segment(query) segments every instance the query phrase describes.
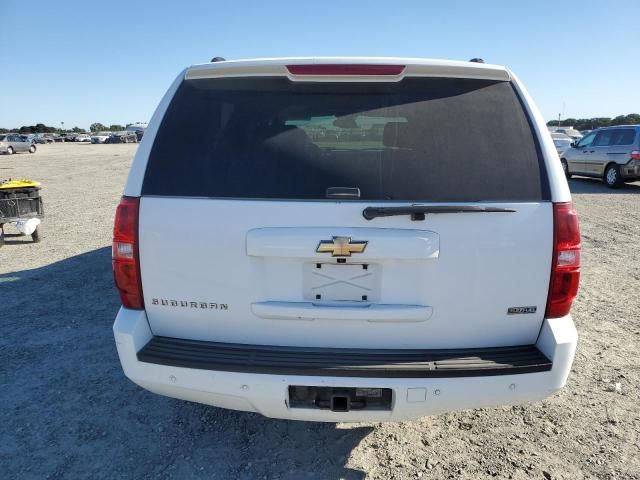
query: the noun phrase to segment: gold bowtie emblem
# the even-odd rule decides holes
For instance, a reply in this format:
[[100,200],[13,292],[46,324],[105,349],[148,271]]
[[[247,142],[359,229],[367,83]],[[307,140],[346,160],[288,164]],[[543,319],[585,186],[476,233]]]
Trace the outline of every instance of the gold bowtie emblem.
[[369,241],[352,241],[350,237],[334,237],[330,240],[321,240],[317,247],[316,252],[321,253],[331,253],[333,257],[345,256],[349,257],[353,253],[363,253]]

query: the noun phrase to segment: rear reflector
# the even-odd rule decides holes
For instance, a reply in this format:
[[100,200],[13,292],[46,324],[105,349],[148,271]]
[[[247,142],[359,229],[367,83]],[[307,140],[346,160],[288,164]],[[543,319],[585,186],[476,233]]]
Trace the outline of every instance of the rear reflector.
[[304,65],[287,65],[287,70],[294,75],[369,75],[373,76],[386,75],[400,75],[405,69],[405,65],[388,65],[366,64],[308,64]]
[[120,295],[123,306],[132,309],[144,309],[139,263],[138,246],[138,232],[139,198],[123,197],[117,208],[114,225],[113,236],[112,263],[115,283]]
[[553,203],[554,229],[554,244],[549,292],[546,313],[546,318],[558,318],[568,314],[578,291],[580,271],[580,257],[581,243],[578,218],[572,202],[566,203]]

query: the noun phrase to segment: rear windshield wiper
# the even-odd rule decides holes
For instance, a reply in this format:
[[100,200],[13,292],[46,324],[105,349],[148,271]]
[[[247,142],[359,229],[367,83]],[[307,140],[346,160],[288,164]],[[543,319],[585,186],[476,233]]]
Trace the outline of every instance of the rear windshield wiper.
[[424,220],[426,214],[474,213],[511,213],[516,211],[515,209],[496,207],[487,207],[467,205],[436,206],[418,205],[412,205],[410,206],[386,207],[367,207],[362,212],[365,219],[371,220],[377,217],[395,216],[402,215],[411,215],[411,220],[415,221]]

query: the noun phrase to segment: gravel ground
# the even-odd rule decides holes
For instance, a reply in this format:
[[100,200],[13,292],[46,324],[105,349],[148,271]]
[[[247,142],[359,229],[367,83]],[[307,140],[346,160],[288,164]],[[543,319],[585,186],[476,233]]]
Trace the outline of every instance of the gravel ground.
[[113,216],[136,145],[42,144],[36,155],[0,156],[0,178],[33,178],[42,181],[46,212],[44,242],[32,245],[25,237],[12,235],[0,252],[0,406],[0,469],[3,478],[267,478],[298,479],[481,478],[490,477],[523,479],[640,478],[640,355],[637,348],[640,337],[640,257],[637,253],[640,236],[640,182],[612,192],[593,179],[571,180],[583,232],[583,277],[580,294],[573,311],[581,337],[568,387],[549,399],[534,405],[467,411],[399,424],[317,424],[274,420],[160,397],[135,386],[122,375],[110,327],[119,303],[112,284],[109,247]]

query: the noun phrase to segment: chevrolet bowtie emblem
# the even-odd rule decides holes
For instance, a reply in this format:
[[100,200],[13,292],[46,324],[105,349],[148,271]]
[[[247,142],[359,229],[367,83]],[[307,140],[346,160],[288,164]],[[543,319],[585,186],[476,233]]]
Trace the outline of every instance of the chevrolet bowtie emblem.
[[349,256],[353,253],[363,253],[369,241],[352,241],[350,237],[338,237],[334,236],[331,240],[321,240],[317,247],[316,252],[321,253],[331,253],[333,257]]

